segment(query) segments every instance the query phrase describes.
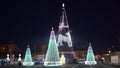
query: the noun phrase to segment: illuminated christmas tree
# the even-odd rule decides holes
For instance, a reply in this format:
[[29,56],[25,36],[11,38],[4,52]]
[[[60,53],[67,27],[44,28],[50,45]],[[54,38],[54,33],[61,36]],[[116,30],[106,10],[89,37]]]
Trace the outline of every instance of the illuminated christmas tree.
[[28,47],[26,50],[25,58],[23,64],[25,66],[31,66],[35,64],[32,62],[31,50],[30,52],[29,44]]
[[58,47],[60,55],[63,54],[64,54],[65,58],[66,58],[66,62],[69,63],[74,61],[72,61],[74,57],[73,44],[72,43],[71,32],[72,32],[69,27],[67,16],[65,8],[65,4],[63,2],[62,7],[62,14],[61,14],[58,28],[58,32],[57,35],[58,33],[57,38]]
[[56,41],[56,39],[53,28],[52,29],[49,41],[48,48],[45,59],[44,66],[60,66],[61,64],[61,62],[59,56],[58,47]]
[[72,41],[70,33],[69,24],[68,23],[67,16],[65,8],[65,4],[63,2],[62,7],[62,14],[60,18],[59,26],[58,29],[59,27],[58,32],[57,42],[59,47],[59,52],[60,50],[63,54],[64,51],[66,51],[69,52],[67,51],[73,52],[72,46],[73,48],[72,43]]
[[93,50],[90,42],[89,45],[87,54],[87,58],[85,62],[86,65],[93,65],[97,64],[97,61],[96,63],[94,55]]

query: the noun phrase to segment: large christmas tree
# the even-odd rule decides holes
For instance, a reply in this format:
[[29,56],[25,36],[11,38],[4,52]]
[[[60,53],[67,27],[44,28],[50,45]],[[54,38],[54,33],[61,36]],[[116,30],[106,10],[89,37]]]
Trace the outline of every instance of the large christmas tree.
[[32,62],[31,50],[30,52],[29,44],[28,47],[26,50],[25,58],[23,64],[25,66],[31,66],[35,64]]
[[45,59],[44,66],[60,66],[61,64],[59,56],[58,47],[56,41],[56,39],[53,28],[52,29],[49,41],[48,48]]
[[90,42],[89,45],[87,54],[87,58],[85,62],[86,65],[92,65],[97,64],[97,61],[96,63],[94,55],[93,50]]
[[71,30],[69,28],[68,19],[67,21],[67,16],[65,8],[65,4],[63,2],[62,7],[62,14],[60,18],[58,30],[57,40],[59,52],[60,52],[60,55],[64,54],[65,58],[66,58],[66,62],[69,62],[67,63],[72,62],[74,61],[72,61],[74,57],[74,53],[73,48],[71,36]]

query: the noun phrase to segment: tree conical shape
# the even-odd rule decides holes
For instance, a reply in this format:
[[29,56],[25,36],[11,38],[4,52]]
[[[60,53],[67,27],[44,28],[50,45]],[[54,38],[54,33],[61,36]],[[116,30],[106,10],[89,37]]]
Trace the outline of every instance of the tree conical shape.
[[97,64],[97,61],[96,63],[94,55],[93,50],[90,42],[89,45],[87,53],[87,58],[85,62],[86,65],[92,65]]
[[62,15],[61,15],[59,24],[58,31],[57,39],[58,47],[60,54],[62,54],[63,53],[66,58],[66,62],[68,62],[69,63],[70,61],[71,63],[74,57],[73,47],[72,42],[72,41],[70,33],[69,24],[68,23],[67,16],[64,3],[62,5]]
[[44,66],[60,66],[61,64],[60,60],[59,55],[58,49],[55,36],[53,29],[53,27],[51,33],[50,37],[47,51],[45,59]]
[[26,50],[25,58],[23,64],[25,66],[31,66],[35,64],[32,62],[31,50],[30,52],[29,44]]
[[64,46],[63,42],[66,42],[67,43],[67,47],[70,47],[68,48],[72,47],[72,42],[70,34],[68,22],[66,13],[64,4],[63,2],[62,9],[62,16],[60,18],[59,26],[58,33],[58,37],[57,41],[59,45],[60,46]]

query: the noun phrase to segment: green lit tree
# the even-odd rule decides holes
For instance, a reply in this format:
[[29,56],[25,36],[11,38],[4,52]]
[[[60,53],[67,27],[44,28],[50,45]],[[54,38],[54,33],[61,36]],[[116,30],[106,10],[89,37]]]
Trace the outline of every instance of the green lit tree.
[[89,45],[87,53],[87,58],[85,62],[86,65],[92,65],[97,64],[97,61],[96,63],[94,55],[93,50],[90,42]]
[[29,44],[28,47],[26,50],[25,58],[23,64],[25,66],[31,66],[35,64],[32,62],[31,50],[30,52]]
[[45,59],[44,64],[44,66],[60,66],[61,64],[61,63],[58,50],[58,46],[57,46],[55,34],[53,28],[52,29],[50,36],[48,47]]

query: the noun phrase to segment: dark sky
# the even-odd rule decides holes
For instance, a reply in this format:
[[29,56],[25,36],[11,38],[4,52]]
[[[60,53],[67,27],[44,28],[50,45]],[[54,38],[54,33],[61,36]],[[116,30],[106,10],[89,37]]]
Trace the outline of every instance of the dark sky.
[[48,44],[49,36],[51,29],[52,25],[54,28],[56,33],[58,29],[58,27],[59,21],[62,9],[61,10],[61,5],[64,1],[67,14],[69,25],[72,32],[73,43],[87,43],[92,42],[94,48],[99,49],[106,48],[112,46],[117,39],[120,38],[120,16],[119,3],[118,1],[106,0],[7,0],[9,1],[4,1],[0,2],[0,42],[15,41],[19,47],[22,47],[28,44],[29,44],[32,46],[38,45],[42,43],[44,43]]

